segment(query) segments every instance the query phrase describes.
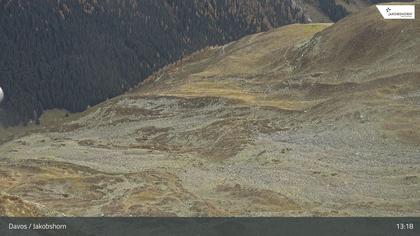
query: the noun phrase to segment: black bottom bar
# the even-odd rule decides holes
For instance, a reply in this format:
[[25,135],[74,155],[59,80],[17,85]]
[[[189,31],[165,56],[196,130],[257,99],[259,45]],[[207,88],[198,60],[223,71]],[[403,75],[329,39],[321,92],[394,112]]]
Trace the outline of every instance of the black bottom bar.
[[215,236],[225,235],[234,236],[278,236],[283,235],[292,236],[296,235],[347,236],[364,235],[375,236],[420,235],[420,218],[0,218],[0,236],[19,235],[75,235],[79,236],[88,235],[106,235],[129,236],[133,235],[150,236]]

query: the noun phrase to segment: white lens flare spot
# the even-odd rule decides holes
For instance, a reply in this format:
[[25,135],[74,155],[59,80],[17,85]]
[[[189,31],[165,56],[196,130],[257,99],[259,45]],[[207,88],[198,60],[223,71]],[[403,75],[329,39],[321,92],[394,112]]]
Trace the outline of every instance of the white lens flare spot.
[[4,97],[4,93],[1,87],[0,88],[0,103],[1,103]]

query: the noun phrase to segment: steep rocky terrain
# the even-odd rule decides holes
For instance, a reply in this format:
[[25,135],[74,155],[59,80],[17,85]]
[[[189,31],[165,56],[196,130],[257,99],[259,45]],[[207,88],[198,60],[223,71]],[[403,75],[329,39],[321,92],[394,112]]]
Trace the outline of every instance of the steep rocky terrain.
[[191,0],[187,1],[175,0],[121,0],[115,1],[95,0],[44,0],[40,1],[22,0],[0,0],[0,86],[4,88],[6,96],[0,110],[0,122],[14,124],[22,121],[37,120],[44,110],[56,108],[65,109],[71,112],[79,112],[106,99],[120,94],[141,81],[158,69],[181,58],[190,53],[210,45],[221,45],[249,34],[292,23],[319,22],[335,21],[368,5],[365,0],[351,1],[340,4],[334,0],[323,1],[275,0]]
[[[7,202],[0,212],[7,215],[32,215],[119,216],[314,216],[418,216],[420,212],[420,77],[420,20],[384,21],[374,6],[334,24],[295,24],[249,36],[224,46],[208,48],[154,74],[136,89],[93,107],[82,113],[68,116],[47,114],[41,121],[42,126],[7,136],[0,147],[0,202]],[[3,133],[15,131],[6,128]]]

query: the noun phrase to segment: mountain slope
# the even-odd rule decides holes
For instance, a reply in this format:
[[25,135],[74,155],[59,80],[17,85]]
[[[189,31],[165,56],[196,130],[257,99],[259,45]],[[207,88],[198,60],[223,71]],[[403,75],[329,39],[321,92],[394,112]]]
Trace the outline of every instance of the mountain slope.
[[234,1],[152,1],[148,0],[128,1],[73,1],[26,1],[0,1],[0,49],[2,53],[0,59],[0,83],[7,95],[3,106],[10,121],[29,120],[36,120],[44,110],[55,108],[67,109],[72,112],[81,111],[92,105],[121,93],[141,81],[155,70],[205,46],[226,43],[248,34],[286,24],[307,21],[301,8],[290,1],[252,1],[248,0]]
[[36,2],[27,0],[1,0],[0,6],[0,85],[5,89],[6,98],[0,111],[0,119],[13,124],[22,121],[37,120],[44,110],[56,108],[65,109],[71,112],[80,112],[93,105],[122,93],[141,81],[158,69],[206,46],[223,44],[252,33],[263,31],[286,24],[337,20],[368,5],[366,1],[352,1],[341,5],[332,0],[325,4],[317,1],[304,2],[293,0],[257,0],[210,0],[178,1],[174,0],[156,1],[148,0],[90,1],[67,0],[63,1],[51,0],[44,0]]
[[299,66],[298,71],[306,70],[317,71],[327,70],[331,71],[335,70],[347,74],[343,77],[348,77],[352,74],[356,81],[365,81],[366,79],[363,74],[359,74],[358,71],[367,72],[380,76],[416,71],[414,66],[419,63],[419,49],[417,46],[419,34],[417,21],[409,21],[403,24],[399,21],[390,21],[378,20],[377,9],[372,7],[368,11],[357,14],[353,17],[344,19],[327,30],[318,34],[298,53],[296,61]]
[[[11,140],[0,145],[0,193],[68,215],[87,216],[110,215],[175,216],[414,216],[420,213],[420,162],[419,158],[420,132],[420,69],[416,51],[420,47],[418,21],[385,21],[373,6],[336,24],[296,24],[249,36],[224,46],[210,48],[194,54],[152,75],[140,86],[130,92],[97,105],[80,114],[62,118],[54,125],[41,120],[45,128]],[[387,50],[379,50],[374,41],[387,46]]]

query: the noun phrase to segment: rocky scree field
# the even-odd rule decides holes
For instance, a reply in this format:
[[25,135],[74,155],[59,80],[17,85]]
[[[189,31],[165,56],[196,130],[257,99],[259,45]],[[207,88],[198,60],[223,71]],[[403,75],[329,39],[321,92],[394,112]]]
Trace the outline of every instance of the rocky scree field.
[[229,44],[200,51],[154,74],[138,87],[121,96],[110,99],[79,114],[49,116],[48,111],[41,120],[41,127],[18,132],[6,128],[0,147],[0,214],[11,216],[65,215],[70,216],[361,216],[418,216],[420,212],[420,35],[420,21],[384,21],[374,6],[334,24],[296,24],[249,36]]

